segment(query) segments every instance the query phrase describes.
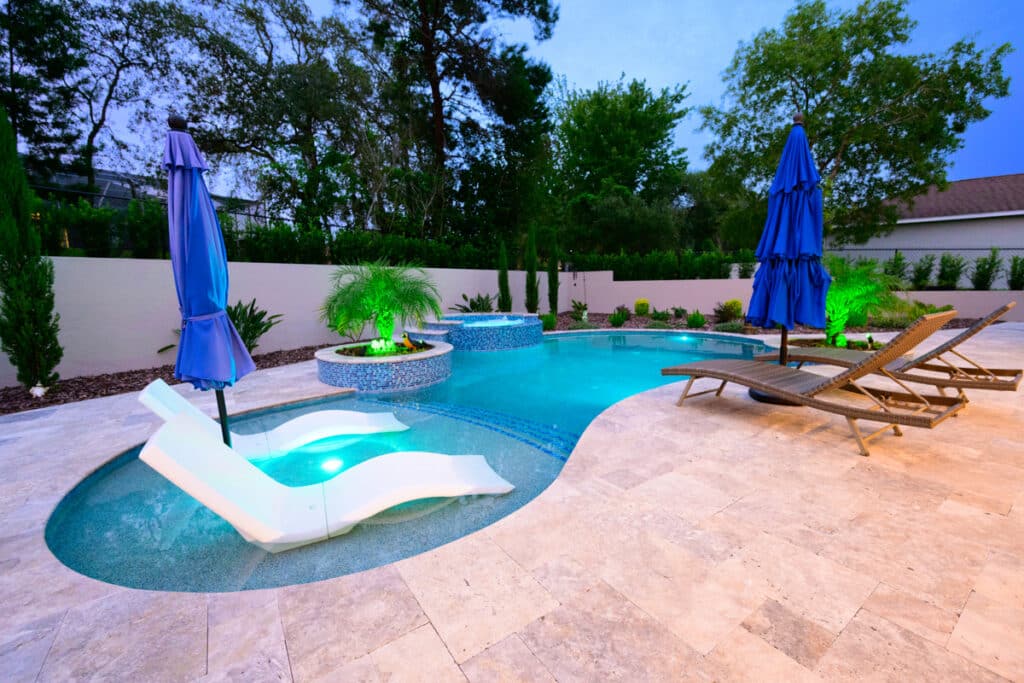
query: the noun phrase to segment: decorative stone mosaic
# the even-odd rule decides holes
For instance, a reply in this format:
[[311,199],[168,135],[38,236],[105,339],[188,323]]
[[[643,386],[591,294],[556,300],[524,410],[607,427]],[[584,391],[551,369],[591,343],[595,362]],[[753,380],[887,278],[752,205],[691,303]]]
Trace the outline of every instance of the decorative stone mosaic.
[[[532,314],[464,314],[448,316],[441,320],[426,323],[423,330],[407,330],[411,339],[430,341],[443,338],[457,350],[464,351],[492,351],[519,348],[540,344],[543,339],[542,323],[536,315]],[[472,323],[493,323],[505,321],[509,324],[497,325],[476,326]],[[446,334],[442,338],[437,335]]]
[[336,352],[341,346],[318,350],[315,354],[319,380],[328,385],[355,388],[362,392],[383,392],[424,387],[443,381],[451,375],[451,352],[454,348],[448,343],[431,340],[433,349],[410,355],[386,357],[356,357],[342,356]]

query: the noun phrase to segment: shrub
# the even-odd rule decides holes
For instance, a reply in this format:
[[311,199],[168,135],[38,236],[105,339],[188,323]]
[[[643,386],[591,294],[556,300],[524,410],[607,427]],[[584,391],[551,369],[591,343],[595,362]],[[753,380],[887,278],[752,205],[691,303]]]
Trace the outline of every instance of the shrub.
[[646,329],[672,329],[670,325],[666,321],[662,320],[653,320],[646,325]]
[[936,279],[936,283],[939,289],[946,290],[954,290],[958,287],[961,277],[966,269],[966,262],[963,257],[947,253],[943,253],[940,259],[938,273]]
[[675,318],[680,319],[684,319],[688,313],[686,308],[678,307],[672,307],[673,314]]
[[571,330],[582,330],[595,329],[598,327],[596,325],[585,320],[581,320],[572,323],[569,328]]
[[226,311],[248,351],[251,353],[257,348],[259,339],[273,327],[279,323],[284,314],[268,315],[267,311],[256,307],[255,298],[247,305],[240,301],[233,305],[227,307]]
[[537,271],[536,227],[531,225],[528,232],[527,242],[524,257],[524,264],[526,272],[525,299],[525,306],[527,311],[531,313],[536,313],[539,305],[539,297]]
[[588,306],[585,302],[578,301],[574,299],[571,301],[572,309],[571,316],[573,320],[580,321],[585,320],[587,316]]
[[1013,256],[1010,265],[1008,273],[1008,287],[1012,290],[1024,290],[1024,257],[1018,256]]
[[894,297],[870,316],[872,325],[882,328],[891,329],[904,329],[923,315],[952,309],[951,304],[940,307],[930,304],[926,304],[916,300],[907,301],[898,297]]
[[883,267],[883,272],[887,275],[901,282],[906,281],[909,264],[899,250],[896,250],[892,258],[884,262]]
[[989,255],[977,258],[970,276],[972,287],[976,290],[986,291],[991,289],[992,285],[1002,268],[1002,261],[999,255],[999,249],[992,248]]
[[718,323],[727,323],[741,318],[743,314],[743,303],[736,299],[732,299],[723,303],[719,303],[714,309],[713,313]]
[[36,200],[29,187],[16,150],[15,137],[4,109],[0,107],[0,347],[14,365],[18,382],[28,388],[38,385],[51,386],[60,379],[55,370],[64,353],[59,343],[59,316],[54,311],[54,273],[52,261],[41,256],[41,238],[32,221]]
[[547,264],[547,279],[548,287],[547,294],[550,312],[557,314],[559,281],[558,270],[558,249],[556,240],[553,237]]
[[636,300],[634,304],[634,311],[637,316],[644,316],[648,315],[650,309],[650,305],[647,299],[642,298]]
[[738,277],[742,279],[749,279],[753,277],[756,269],[756,262],[744,262],[739,264],[738,273]]
[[698,310],[691,313],[687,316],[687,327],[692,329],[705,327],[706,321],[706,317]]
[[[146,200],[131,200],[123,219],[125,228],[124,232],[126,236],[134,258],[163,258],[167,253],[168,227],[166,208],[158,201],[148,199]],[[224,240],[227,244],[227,234]]]
[[668,310],[662,311],[658,311],[655,307],[650,314],[650,316],[653,321],[666,322],[671,318],[670,314]]
[[461,297],[465,303],[459,304],[449,307],[450,310],[466,313],[473,312],[493,312],[493,302],[496,296],[480,293],[472,298],[468,298],[464,292]]
[[512,301],[508,278],[508,262],[507,253],[504,241],[501,241],[498,259],[498,285],[499,289],[497,301],[497,307],[499,312],[510,312],[512,307]]
[[737,333],[742,333],[745,327],[743,322],[736,320],[716,324],[713,329],[718,332]]
[[549,313],[538,316],[542,323],[542,331],[552,331],[556,329],[557,323],[557,315],[554,313]]
[[628,319],[628,314],[624,314],[618,310],[617,310],[608,316],[608,321],[611,326],[617,328],[622,327]]
[[622,315],[624,321],[628,321],[631,317],[631,311],[626,305],[620,305],[616,307],[614,312]]
[[738,277],[742,279],[748,279],[753,276],[756,266],[756,260],[754,251],[749,249],[740,249],[734,255],[735,260],[738,264]]
[[913,265],[911,279],[913,288],[917,291],[924,290],[929,286],[934,268],[935,262],[935,256],[930,254],[924,256]]
[[826,337],[830,344],[835,344],[837,338],[853,320],[866,322],[866,315],[878,309],[895,298],[890,291],[893,279],[877,271],[877,264],[874,260],[866,259],[854,263],[835,255],[830,255],[825,258],[826,268],[833,278],[826,297]]
[[354,339],[368,322],[374,325],[380,338],[388,342],[392,341],[396,317],[401,323],[413,318],[420,324],[429,312],[440,318],[442,314],[439,303],[440,296],[435,284],[427,273],[420,268],[408,265],[389,266],[379,261],[358,266],[339,266],[332,277],[333,290],[321,306],[321,319],[340,334]]

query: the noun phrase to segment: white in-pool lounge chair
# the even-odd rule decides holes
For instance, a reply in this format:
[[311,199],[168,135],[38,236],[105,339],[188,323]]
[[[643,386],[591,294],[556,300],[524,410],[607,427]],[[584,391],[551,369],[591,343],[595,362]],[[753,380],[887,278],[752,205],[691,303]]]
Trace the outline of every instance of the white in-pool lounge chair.
[[[284,452],[321,439],[343,435],[355,435],[403,431],[409,429],[391,413],[383,412],[375,413],[341,410],[325,410],[306,414],[293,419],[269,431],[255,434],[231,434],[232,448],[249,459],[262,457],[274,452]],[[212,434],[220,435],[220,426],[162,380],[158,379],[150,383],[139,395],[139,401],[167,422],[180,413],[186,413]]]
[[515,487],[492,470],[482,455],[455,456],[424,452],[396,452],[369,459],[325,482],[293,488],[277,482],[222,442],[218,431],[214,433],[186,412],[172,416],[145,444],[139,458],[233,526],[246,540],[272,552],[279,552],[345,534],[359,522],[395,505],[418,499],[483,494],[505,494]]

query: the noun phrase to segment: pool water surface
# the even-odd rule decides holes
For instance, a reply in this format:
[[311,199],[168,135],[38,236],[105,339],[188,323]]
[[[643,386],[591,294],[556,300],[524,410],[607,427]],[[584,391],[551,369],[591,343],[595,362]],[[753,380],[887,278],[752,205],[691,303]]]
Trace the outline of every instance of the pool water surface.
[[56,508],[46,528],[46,540],[54,554],[72,569],[101,580],[137,588],[209,592],[265,588],[315,581],[372,568],[434,548],[495,522],[534,498],[556,478],[584,429],[604,409],[633,394],[679,379],[660,376],[661,367],[714,357],[750,358],[765,347],[760,342],[718,335],[667,333],[599,333],[550,335],[539,346],[491,353],[454,352],[452,375],[447,381],[421,390],[385,395],[337,397],[298,407],[264,411],[238,418],[231,427],[239,433],[262,432],[306,412],[331,408],[372,412],[390,411],[411,428],[405,432],[337,437],[254,461],[266,474],[291,487],[327,480],[366,459],[389,452],[414,450],[483,455],[494,470],[517,487],[507,495],[416,501],[385,512],[356,526],[348,535],[274,555],[244,541],[231,526],[137,459],[138,447],[122,455],[79,484]]

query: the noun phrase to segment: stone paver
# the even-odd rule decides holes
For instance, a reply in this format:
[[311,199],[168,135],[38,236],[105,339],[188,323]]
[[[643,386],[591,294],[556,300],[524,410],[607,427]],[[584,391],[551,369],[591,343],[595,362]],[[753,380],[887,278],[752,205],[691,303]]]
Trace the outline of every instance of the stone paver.
[[[860,457],[841,417],[752,403],[741,388],[729,386],[720,399],[704,397],[677,408],[678,383],[629,398],[606,411],[588,427],[559,478],[532,503],[477,534],[387,567],[317,583],[272,590],[208,595],[135,591],[85,578],[62,566],[47,549],[42,533],[52,508],[77,482],[115,455],[143,441],[159,423],[129,394],[0,418],[0,681],[99,679],[162,681],[609,680],[862,680],[1024,681],[1024,440],[1024,395],[972,393],[969,408],[931,431],[907,429],[902,439],[885,434],[872,443],[872,458]],[[258,372],[227,394],[229,410],[235,413],[336,392],[316,382],[314,362]],[[968,352],[983,362],[1002,367],[1024,367],[1024,323],[994,326],[969,343]],[[188,393],[203,411],[215,413],[212,396]]]

